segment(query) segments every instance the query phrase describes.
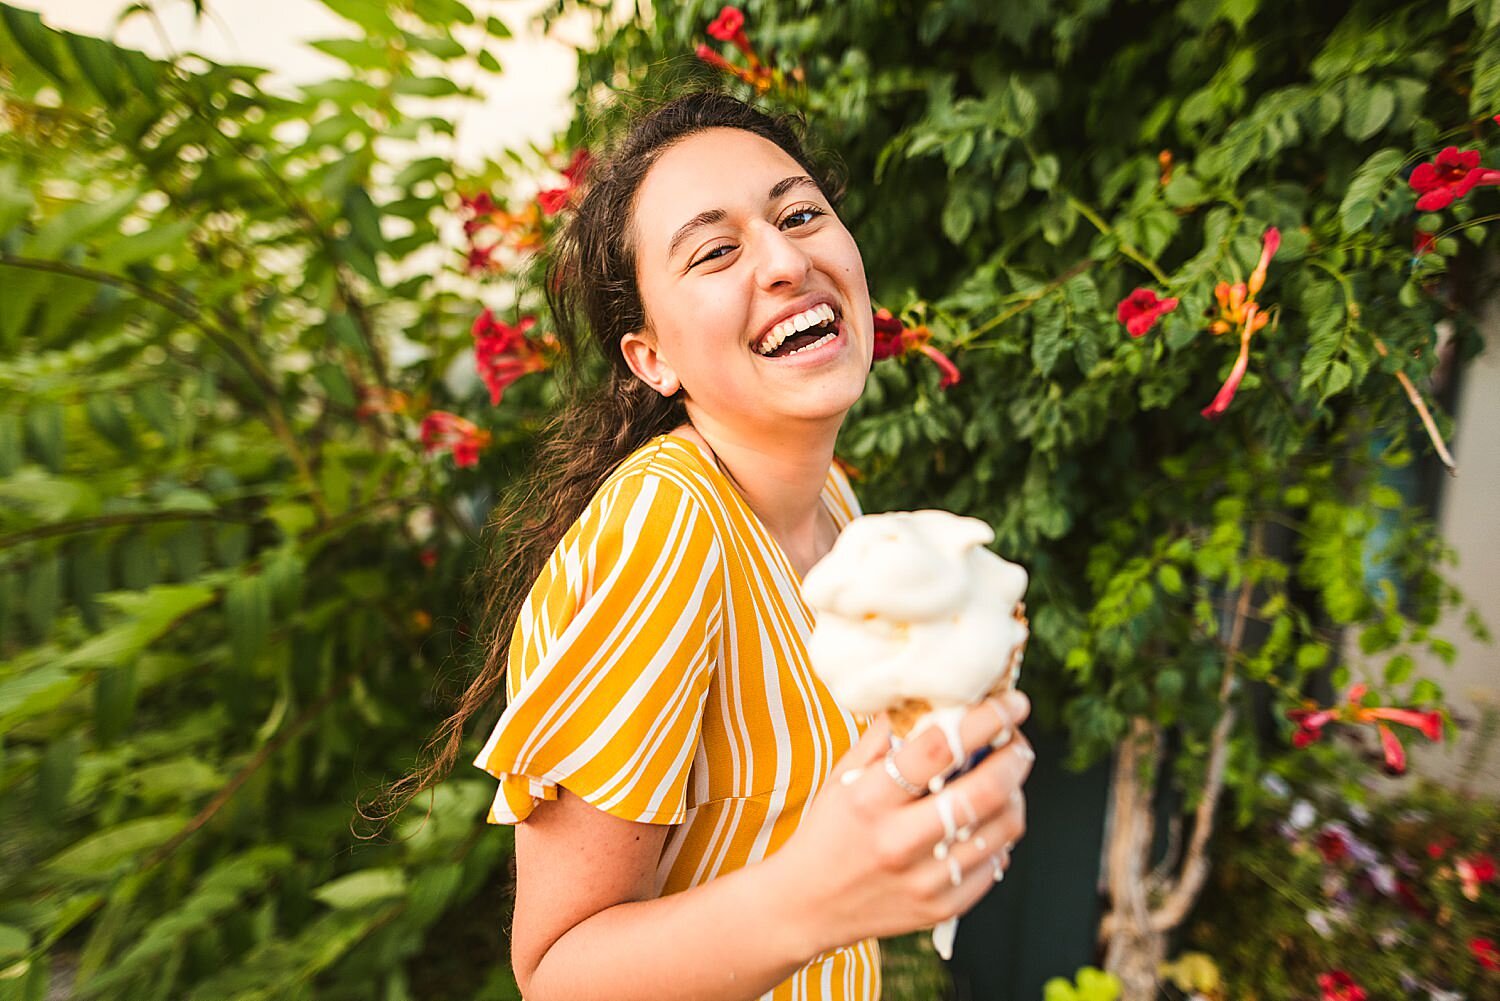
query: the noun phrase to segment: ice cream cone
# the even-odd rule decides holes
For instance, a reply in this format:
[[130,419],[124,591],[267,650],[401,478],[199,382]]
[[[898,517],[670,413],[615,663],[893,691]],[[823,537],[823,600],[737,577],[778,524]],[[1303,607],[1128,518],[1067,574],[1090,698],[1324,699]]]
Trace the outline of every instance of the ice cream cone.
[[[887,713],[894,737],[904,739],[914,730],[921,719],[937,708],[930,701],[919,699],[906,699],[888,708]],[[1024,637],[1012,650],[1004,668],[992,687],[977,701],[999,695],[1014,688],[1018,679],[1022,655],[1027,641]],[[1024,627],[1029,627],[1024,602],[1018,602],[1013,612],[1013,618]]]

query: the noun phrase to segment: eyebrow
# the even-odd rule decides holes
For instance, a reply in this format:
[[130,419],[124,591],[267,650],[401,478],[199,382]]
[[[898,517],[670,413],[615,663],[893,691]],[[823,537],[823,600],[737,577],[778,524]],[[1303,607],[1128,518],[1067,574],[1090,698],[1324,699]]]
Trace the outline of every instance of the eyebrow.
[[[671,239],[668,250],[669,261],[676,254],[681,244],[697,229],[724,221],[728,215],[723,209],[711,209],[698,214],[678,229]],[[820,186],[808,175],[793,175],[777,182],[769,190],[766,201],[775,202],[794,188],[806,187],[821,192]]]

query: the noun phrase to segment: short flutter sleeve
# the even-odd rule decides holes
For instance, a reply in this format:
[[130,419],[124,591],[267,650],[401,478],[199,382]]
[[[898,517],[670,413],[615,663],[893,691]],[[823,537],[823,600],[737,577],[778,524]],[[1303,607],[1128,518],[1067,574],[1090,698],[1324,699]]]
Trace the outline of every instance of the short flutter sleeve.
[[493,824],[524,821],[540,799],[556,800],[558,785],[611,815],[638,822],[674,824],[685,820],[688,780],[699,741],[704,705],[716,665],[724,597],[722,549],[707,509],[675,479],[640,470],[607,482],[558,545],[522,607],[511,641],[507,681],[508,705],[474,764],[501,781],[488,818]]

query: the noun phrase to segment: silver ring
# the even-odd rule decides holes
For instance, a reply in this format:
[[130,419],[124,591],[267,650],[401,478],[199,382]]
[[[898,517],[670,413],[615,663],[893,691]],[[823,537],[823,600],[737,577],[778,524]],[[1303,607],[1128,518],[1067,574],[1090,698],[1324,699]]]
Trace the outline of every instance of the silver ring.
[[884,757],[884,768],[886,772],[902,791],[915,798],[919,798],[926,794],[927,790],[923,787],[911,782],[902,775],[893,758],[897,750],[893,747],[887,751]]

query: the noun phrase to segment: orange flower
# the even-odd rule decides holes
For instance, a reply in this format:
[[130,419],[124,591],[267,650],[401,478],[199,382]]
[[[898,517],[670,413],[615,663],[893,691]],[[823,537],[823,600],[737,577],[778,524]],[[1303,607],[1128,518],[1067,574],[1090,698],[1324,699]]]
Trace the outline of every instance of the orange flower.
[[1247,283],[1220,282],[1215,288],[1215,298],[1219,307],[1219,313],[1209,326],[1211,334],[1220,335],[1238,328],[1240,332],[1239,352],[1230,374],[1211,402],[1200,412],[1206,419],[1216,419],[1227,410],[1248,368],[1251,336],[1269,323],[1269,315],[1255,302],[1255,297],[1264,285],[1270,261],[1279,248],[1282,239],[1277,227],[1269,227],[1264,231],[1261,256]]

